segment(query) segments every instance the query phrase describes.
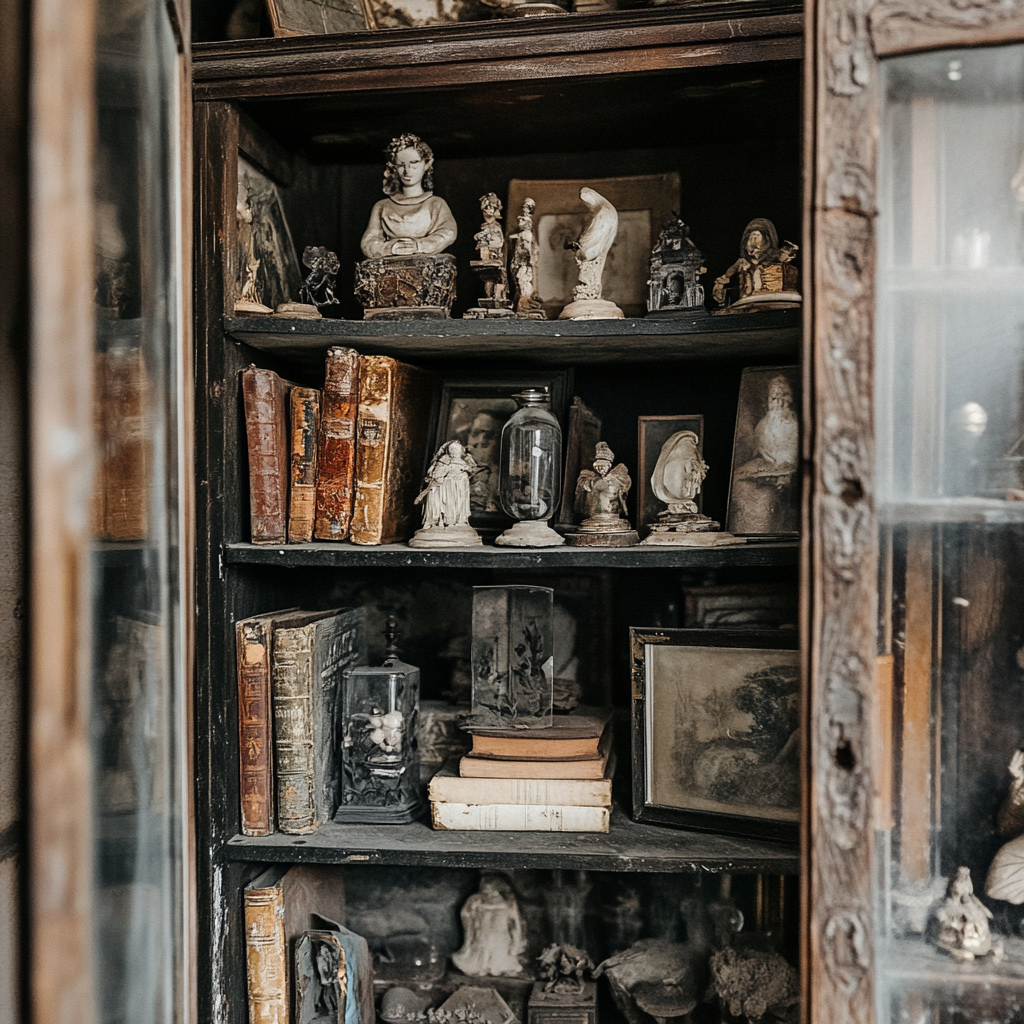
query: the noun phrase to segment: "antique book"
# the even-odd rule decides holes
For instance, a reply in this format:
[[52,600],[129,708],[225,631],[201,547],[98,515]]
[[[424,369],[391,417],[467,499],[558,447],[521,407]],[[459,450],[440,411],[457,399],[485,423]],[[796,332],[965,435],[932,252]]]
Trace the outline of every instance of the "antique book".
[[286,610],[247,618],[236,623],[236,667],[238,695],[239,760],[240,782],[241,826],[244,835],[265,836],[274,831],[273,790],[273,752],[271,706],[271,658],[273,621],[295,613],[297,609]]
[[365,356],[360,359],[359,399],[357,428],[354,506],[350,537],[356,544],[384,544],[407,540],[418,524],[420,512],[414,501],[422,482],[427,453],[428,435],[436,381],[432,374],[386,356]]
[[527,730],[470,728],[474,739],[470,753],[473,757],[518,760],[546,760],[595,759],[599,757],[599,745],[611,719],[608,713],[590,715],[573,713],[568,715],[552,716],[552,728]]
[[316,505],[314,535],[316,539],[342,541],[348,538],[353,506],[357,408],[360,357],[354,349],[334,346],[328,352],[322,402],[318,451],[318,472],[316,484]]
[[571,805],[576,806],[610,807],[612,802],[612,767],[609,761],[603,778],[593,780],[506,778],[462,778],[457,770],[457,764],[448,764],[433,776],[427,789],[430,801],[469,804]]
[[253,543],[285,543],[287,539],[287,506],[289,471],[289,459],[287,425],[287,396],[291,386],[272,371],[251,366],[242,372],[242,387],[248,449],[251,537]]
[[575,511],[575,496],[577,482],[581,469],[590,468],[595,458],[596,446],[600,438],[602,421],[579,397],[574,397],[568,415],[565,451],[565,466],[557,524],[561,526],[573,526],[582,519]]
[[601,832],[609,832],[610,807],[596,806],[518,804],[472,804],[431,801],[432,827],[437,830],[500,831]]
[[289,1024],[292,983],[290,975],[291,956],[298,938],[316,923],[316,915],[343,921],[345,910],[343,871],[335,867],[277,865],[264,872],[246,886],[243,894],[249,1014],[249,1024]]
[[361,608],[302,614],[298,619],[273,623],[272,692],[278,828],[285,833],[308,834],[332,817],[339,803],[340,752],[337,747],[340,726],[342,677],[346,669],[366,662],[365,613]]
[[312,540],[315,512],[315,502],[318,465],[318,439],[320,419],[320,391],[310,388],[294,387],[290,394],[290,427],[291,435],[290,486],[288,504],[288,541],[292,543]]

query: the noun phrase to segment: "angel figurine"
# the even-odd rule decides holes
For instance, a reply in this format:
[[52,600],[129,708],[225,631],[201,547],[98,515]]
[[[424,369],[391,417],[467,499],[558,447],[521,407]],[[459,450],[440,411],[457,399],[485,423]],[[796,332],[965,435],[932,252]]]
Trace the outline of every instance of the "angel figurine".
[[614,453],[604,441],[597,443],[593,468],[581,470],[576,486],[575,511],[586,517],[576,532],[567,535],[566,542],[574,546],[630,546],[638,543],[638,535],[631,527],[626,516],[626,499],[632,483],[625,464],[614,465]]
[[468,523],[470,512],[470,480],[477,467],[476,462],[459,441],[453,440],[442,445],[433,458],[426,476],[426,485],[415,500],[415,505],[423,504],[423,525],[409,542],[409,547],[428,548],[445,548],[482,545],[482,541],[478,533]]

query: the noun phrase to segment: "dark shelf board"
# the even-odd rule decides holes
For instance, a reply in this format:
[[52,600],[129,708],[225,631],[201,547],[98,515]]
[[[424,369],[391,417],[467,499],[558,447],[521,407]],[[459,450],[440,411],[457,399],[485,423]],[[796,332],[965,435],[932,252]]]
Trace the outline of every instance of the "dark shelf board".
[[613,812],[610,833],[484,832],[436,832],[424,821],[394,826],[326,824],[310,836],[291,836],[280,833],[260,838],[234,836],[221,850],[232,861],[344,864],[357,863],[404,866],[524,869],[563,869],[627,872],[729,872],[793,874],[799,871],[799,851],[793,845],[637,824],[617,809]]
[[790,566],[798,563],[799,545],[793,542],[757,543],[714,548],[676,548],[636,546],[628,548],[587,548],[561,547],[545,549],[513,549],[491,545],[453,550],[432,550],[414,549],[402,544],[370,546],[325,542],[277,546],[240,543],[225,545],[225,558],[228,563],[243,565],[274,565],[286,567],[416,568],[437,567],[453,569],[606,568],[712,568],[732,566]]
[[502,359],[550,364],[663,362],[739,358],[760,361],[798,359],[801,334],[800,309],[695,318],[576,321],[488,320],[459,319],[392,323],[327,319],[308,321],[273,316],[224,318],[224,333],[252,347],[320,371],[327,349],[333,345],[351,346],[364,354],[380,354],[415,360],[460,359]]
[[1005,946],[1005,958],[1000,962],[986,956],[973,961],[961,962],[921,939],[898,939],[880,947],[878,951],[879,962],[883,965],[884,976],[891,986],[906,990],[939,988],[943,989],[986,988],[1010,986],[1024,992],[1024,938],[1010,937],[1003,939]]

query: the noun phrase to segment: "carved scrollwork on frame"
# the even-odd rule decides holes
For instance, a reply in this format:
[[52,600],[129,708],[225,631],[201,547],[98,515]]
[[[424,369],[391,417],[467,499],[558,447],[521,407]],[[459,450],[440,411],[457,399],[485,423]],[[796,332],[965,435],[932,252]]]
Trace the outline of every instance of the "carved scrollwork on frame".
[[870,32],[875,51],[881,57],[923,49],[1010,41],[1016,36],[1024,35],[1024,0],[879,0],[870,11]]
[[859,987],[871,964],[868,926],[862,914],[853,909],[842,909],[832,914],[825,925],[823,950],[826,969],[840,990],[848,996],[853,995]]

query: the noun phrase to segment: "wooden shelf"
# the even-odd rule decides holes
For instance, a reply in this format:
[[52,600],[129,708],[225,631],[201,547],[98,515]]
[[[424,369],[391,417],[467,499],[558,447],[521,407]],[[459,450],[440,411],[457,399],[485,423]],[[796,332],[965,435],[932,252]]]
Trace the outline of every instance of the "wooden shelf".
[[996,987],[1011,986],[1024,992],[1024,938],[1009,937],[1005,939],[1005,958],[998,962],[988,957],[962,963],[921,939],[901,939],[892,941],[878,950],[878,959],[888,983],[898,988],[931,988]]
[[425,822],[391,826],[326,824],[309,836],[291,836],[280,833],[261,838],[235,836],[222,847],[223,856],[236,861],[379,865],[516,869],[561,869],[627,872],[760,872],[792,875],[800,869],[798,848],[785,844],[637,824],[617,809],[613,812],[610,833],[482,832],[436,832]]
[[274,316],[234,318],[224,317],[223,332],[252,347],[321,371],[327,349],[334,344],[354,347],[364,354],[380,354],[415,360],[448,359],[501,359],[551,364],[687,361],[738,358],[763,361],[798,359],[801,334],[801,311],[797,309],[698,318],[577,321],[486,320],[459,319],[394,323],[324,319],[310,322]]
[[1024,524],[1024,503],[992,498],[965,496],[912,499],[894,502],[880,503],[878,509],[879,521],[890,525],[911,524],[982,524],[991,525]]
[[798,564],[799,542],[785,542],[745,544],[718,548],[674,548],[641,546],[602,549],[561,547],[546,549],[516,549],[487,545],[471,548],[440,550],[413,549],[403,544],[365,546],[346,543],[317,542],[276,546],[241,543],[225,545],[226,563],[240,565],[273,565],[289,567],[416,568],[436,567],[453,569],[606,568],[706,568],[737,566],[788,566]]

